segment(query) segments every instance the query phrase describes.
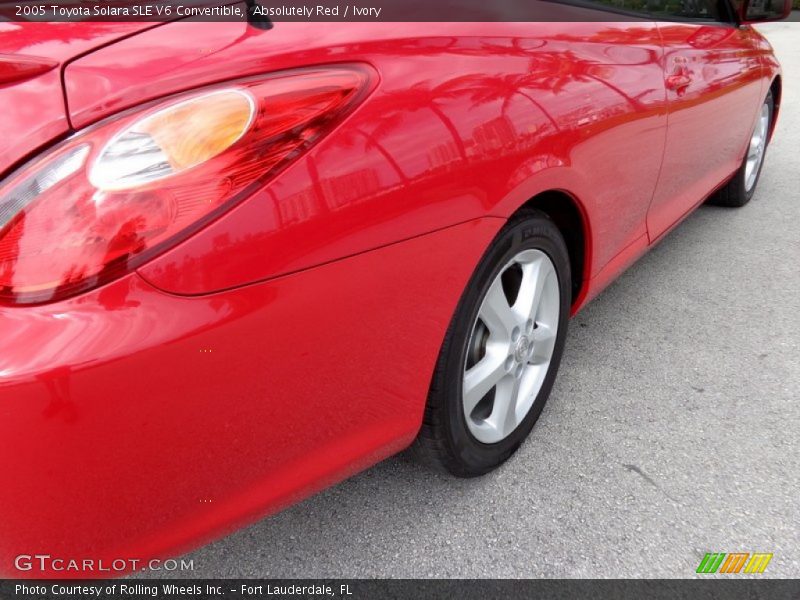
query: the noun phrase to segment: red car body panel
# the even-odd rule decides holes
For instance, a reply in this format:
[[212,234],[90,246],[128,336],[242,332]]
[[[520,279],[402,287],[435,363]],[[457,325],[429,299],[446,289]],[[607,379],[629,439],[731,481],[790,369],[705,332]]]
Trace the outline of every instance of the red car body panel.
[[[407,447],[418,430],[433,366],[446,328],[475,262],[504,221],[485,218],[262,284],[198,298],[182,298],[158,292],[134,274],[83,296],[49,305],[22,309],[0,308],[3,331],[0,359],[0,457],[4,466],[0,476],[0,553],[4,573],[12,573],[15,555],[45,553],[58,557],[92,557],[110,566],[112,559],[160,556],[282,506]],[[398,365],[397,352],[408,359]]]
[[0,147],[0,174],[4,172],[39,148],[53,141],[56,137],[66,134],[70,129],[62,90],[61,67],[71,59],[127,35],[153,27],[155,23],[32,23],[23,25],[16,23],[0,23],[0,62],[20,57],[31,57],[52,63],[53,68],[14,84],[0,85],[0,130],[3,136],[3,143]]
[[[647,225],[651,239],[657,239],[699,203],[716,187],[740,167],[768,83],[763,77],[762,50],[754,43],[756,36],[751,29],[710,27],[693,24],[662,24],[660,28],[665,48],[664,65],[669,78],[685,73],[687,86],[668,90],[670,111],[667,144],[657,190],[648,213]],[[724,98],[725,110],[721,110],[717,98]]]
[[[343,126],[273,183],[253,202],[245,203],[199,237],[193,239],[141,272],[153,284],[176,293],[195,294],[224,289],[336,259],[488,214],[507,217],[536,193],[550,189],[567,189],[583,202],[588,220],[600,233],[587,274],[594,274],[626,246],[646,234],[646,206],[654,191],[666,132],[666,107],[658,32],[652,25],[571,23],[572,34],[564,37],[561,23],[539,23],[531,36],[529,24],[431,24],[419,38],[419,24],[392,25],[343,24],[310,39],[304,24],[287,24],[265,33],[241,24],[174,23],[126,40],[71,64],[65,74],[72,121],[82,125],[128,106],[151,99],[156,92],[140,82],[159,81],[171,92],[218,80],[222,67],[244,75],[328,62],[335,56],[372,64],[382,76],[379,89]],[[612,169],[597,170],[595,157],[611,150],[616,164]],[[409,131],[441,141],[433,147],[416,144]],[[180,42],[185,39],[209,40],[207,53]],[[636,138],[654,151],[643,153],[631,140]],[[166,50],[177,62],[167,65],[160,57]],[[568,56],[571,69],[560,72],[563,56]],[[115,90],[103,101],[105,89]]]
[[[13,146],[0,152],[0,172],[62,135],[151,100],[220,81],[304,66],[341,62],[370,64],[380,76],[375,90],[351,115],[262,189],[182,243],[121,279],[70,299],[34,307],[0,307],[0,572],[17,576],[108,576],[108,572],[16,571],[13,558],[21,553],[104,560],[161,557],[179,552],[278,509],[406,447],[418,432],[436,356],[459,299],[483,252],[510,215],[538,194],[555,191],[580,214],[585,264],[573,306],[575,312],[738,168],[759,104],[780,71],[765,40],[749,28],[641,22],[575,23],[281,24],[266,32],[241,23],[172,23],[142,31],[88,25],[49,32],[64,53],[44,51],[48,42],[0,49],[54,59],[59,67],[0,91],[4,105],[15,106],[15,122],[0,117]],[[48,98],[40,108],[47,119],[32,125],[26,106],[37,90]],[[66,103],[58,85],[63,75]]]

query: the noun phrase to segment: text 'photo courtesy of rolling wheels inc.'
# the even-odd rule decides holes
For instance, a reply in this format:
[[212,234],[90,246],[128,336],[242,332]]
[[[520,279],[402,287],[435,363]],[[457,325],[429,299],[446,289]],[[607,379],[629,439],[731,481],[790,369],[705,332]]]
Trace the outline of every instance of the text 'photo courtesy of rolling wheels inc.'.
[[800,7],[795,0],[308,0],[0,0],[0,600],[443,599],[797,599],[800,595],[800,236]]

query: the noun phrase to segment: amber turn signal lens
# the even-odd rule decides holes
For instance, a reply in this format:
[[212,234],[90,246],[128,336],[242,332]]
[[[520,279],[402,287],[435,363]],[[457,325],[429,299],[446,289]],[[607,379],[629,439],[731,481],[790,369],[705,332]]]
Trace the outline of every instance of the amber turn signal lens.
[[136,122],[112,139],[101,152],[90,172],[90,181],[100,190],[117,190],[137,187],[174,175],[203,163],[228,149],[244,135],[255,117],[255,101],[248,92],[238,89],[225,89],[200,95],[160,109]]

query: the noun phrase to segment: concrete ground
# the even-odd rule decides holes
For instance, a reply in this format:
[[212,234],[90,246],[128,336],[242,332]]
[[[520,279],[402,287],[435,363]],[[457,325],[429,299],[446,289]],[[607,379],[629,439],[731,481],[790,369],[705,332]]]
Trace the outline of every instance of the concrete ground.
[[775,555],[764,576],[800,577],[800,300],[800,23],[763,26],[785,67],[785,97],[782,117],[755,200],[739,211],[704,206],[573,320],[559,381],[530,440],[502,470],[482,479],[466,481],[436,475],[401,455],[302,503],[189,555],[195,565],[196,577],[690,577],[706,552],[771,552]]

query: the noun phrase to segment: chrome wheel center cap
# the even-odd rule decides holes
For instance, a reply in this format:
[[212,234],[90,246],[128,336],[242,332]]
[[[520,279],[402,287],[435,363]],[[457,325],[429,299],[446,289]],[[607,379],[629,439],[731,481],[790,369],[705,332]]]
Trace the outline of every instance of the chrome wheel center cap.
[[518,341],[514,350],[513,356],[517,363],[523,363],[527,362],[529,352],[531,346],[531,342],[526,336],[522,336]]

